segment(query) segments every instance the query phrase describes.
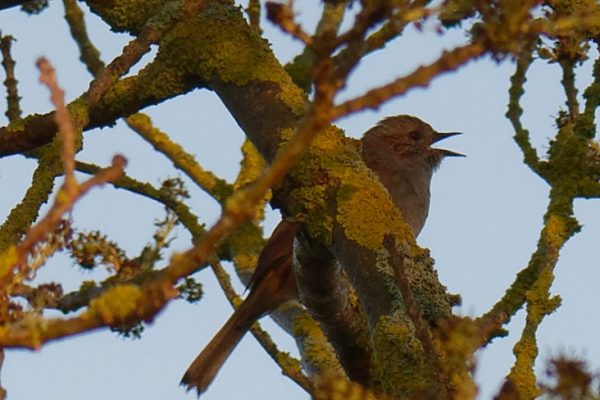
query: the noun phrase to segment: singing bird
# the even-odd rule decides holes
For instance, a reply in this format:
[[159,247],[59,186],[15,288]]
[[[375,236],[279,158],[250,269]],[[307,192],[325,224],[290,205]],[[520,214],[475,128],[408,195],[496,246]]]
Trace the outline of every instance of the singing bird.
[[[363,162],[375,173],[390,195],[416,237],[420,233],[429,212],[430,194],[430,184],[433,173],[439,166],[444,157],[464,155],[448,150],[433,148],[432,144],[446,138],[459,134],[459,132],[439,133],[428,124],[413,116],[405,115],[387,117],[365,133],[361,140],[361,154]],[[225,324],[196,358],[183,376],[181,383],[190,390],[196,388],[198,395],[205,391],[213,380],[223,364],[244,335],[258,319],[274,310],[286,301],[298,298],[298,291],[292,267],[293,243],[297,229],[295,225],[284,220],[276,228],[260,254],[255,272],[248,285],[249,294]]]

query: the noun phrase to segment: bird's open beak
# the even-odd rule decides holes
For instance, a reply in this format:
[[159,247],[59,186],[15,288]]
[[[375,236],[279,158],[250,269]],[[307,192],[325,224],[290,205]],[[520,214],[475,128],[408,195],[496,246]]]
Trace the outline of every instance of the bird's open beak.
[[437,142],[445,139],[450,137],[462,134],[462,132],[435,132],[435,134],[433,138],[432,143],[436,143]]
[[[462,134],[462,132],[436,132],[432,141],[432,144],[450,137]],[[465,157],[465,155],[460,153],[445,149],[436,149],[446,156]]]

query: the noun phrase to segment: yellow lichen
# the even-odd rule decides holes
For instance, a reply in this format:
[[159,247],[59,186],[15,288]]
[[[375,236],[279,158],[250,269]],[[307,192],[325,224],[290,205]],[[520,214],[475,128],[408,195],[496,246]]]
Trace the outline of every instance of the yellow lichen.
[[424,355],[421,344],[415,337],[412,324],[404,314],[397,312],[390,316],[385,316],[380,319],[373,333],[373,341],[378,345],[374,346],[374,358],[372,375],[375,387],[379,386],[379,389],[387,393],[397,393],[405,395],[423,390],[427,384],[426,379]]
[[0,254],[0,281],[4,281],[7,276],[12,272],[14,266],[17,264],[19,257],[16,247],[13,245],[8,247],[5,251]]
[[84,317],[99,318],[104,322],[110,325],[116,324],[131,318],[136,312],[140,306],[140,302],[143,298],[143,292],[135,285],[126,284],[116,286],[106,291],[105,293],[91,301],[88,311],[84,315]]
[[548,219],[546,223],[546,227],[545,232],[550,246],[555,249],[559,249],[563,244],[567,235],[567,226],[562,218],[554,214],[552,214]]
[[371,392],[365,387],[355,382],[350,381],[342,375],[329,373],[316,376],[314,380],[315,384],[315,391],[314,398],[317,400],[375,400],[378,398],[375,394]]
[[257,264],[258,256],[255,254],[237,254],[233,257],[233,261],[236,266],[236,270],[242,271],[251,272]]
[[[331,371],[343,373],[334,351],[317,322],[305,313],[297,313],[293,319],[293,334],[298,341],[302,342],[303,356],[308,362],[318,370],[323,371]],[[292,301],[286,304],[294,304]]]
[[[402,220],[400,214],[387,193],[377,187],[371,182],[359,178],[360,174],[349,172],[344,175],[346,185],[341,185],[338,191],[338,212],[336,219],[343,226],[347,237],[365,247],[372,250],[380,248],[385,234],[399,234],[403,237],[410,237],[409,229]],[[377,207],[372,206],[377,203]]]

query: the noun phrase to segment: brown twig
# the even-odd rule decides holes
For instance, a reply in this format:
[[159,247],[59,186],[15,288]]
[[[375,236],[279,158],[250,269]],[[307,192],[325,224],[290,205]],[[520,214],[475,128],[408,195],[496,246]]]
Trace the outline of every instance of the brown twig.
[[21,117],[21,112],[19,102],[20,98],[18,94],[18,90],[17,86],[18,82],[15,75],[15,62],[11,54],[11,45],[14,40],[12,36],[8,35],[6,36],[2,36],[0,40],[0,48],[3,58],[2,63],[6,76],[4,83],[7,91],[7,109],[5,115],[8,117],[9,121],[15,121]]
[[311,47],[313,43],[313,38],[303,30],[301,26],[295,22],[293,11],[288,5],[272,2],[266,2],[267,17],[270,21],[277,25],[285,32],[289,34],[293,37],[303,42],[306,46]]
[[262,34],[262,30],[260,26],[261,7],[260,0],[249,0],[248,5],[246,9],[246,12],[248,16],[250,25],[258,35]]
[[389,1],[383,0],[372,0],[368,2],[363,2],[363,8],[356,16],[353,24],[351,28],[336,38],[335,48],[339,48],[340,46],[357,43],[362,41],[367,31],[374,26],[386,18],[392,10],[393,6]]
[[106,326],[117,326],[121,323],[131,321],[150,320],[172,299],[176,297],[177,293],[172,287],[168,287],[158,282],[151,282],[143,290],[132,284],[123,284],[114,286],[104,293],[91,301],[88,309],[79,316],[65,319],[61,318],[44,318],[38,315],[28,315],[25,320],[16,323],[0,326],[0,344],[4,347],[26,348],[37,349],[44,343],[84,332],[88,332]]
[[56,108],[55,118],[59,131],[62,149],[61,153],[64,172],[65,174],[65,182],[63,188],[69,195],[75,191],[76,184],[74,175],[75,135],[75,131],[70,114],[65,106],[64,97],[64,92],[58,85],[54,67],[43,57],[37,60],[37,65],[40,70],[40,82],[44,83],[50,89],[51,95],[51,99]]

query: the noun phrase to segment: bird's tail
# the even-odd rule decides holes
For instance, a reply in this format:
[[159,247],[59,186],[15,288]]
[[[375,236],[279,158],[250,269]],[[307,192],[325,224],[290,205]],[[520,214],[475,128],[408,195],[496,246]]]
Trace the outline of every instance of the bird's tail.
[[244,301],[224,325],[191,364],[185,373],[180,384],[186,386],[188,390],[196,388],[198,395],[205,391],[212,382],[226,360],[243,337],[250,328],[256,317],[252,318],[248,315],[247,305]]

